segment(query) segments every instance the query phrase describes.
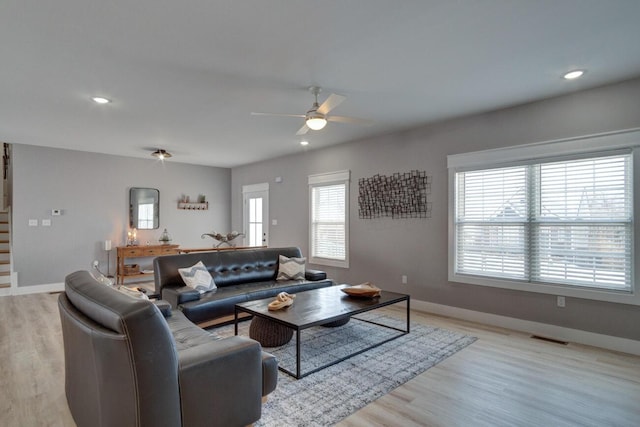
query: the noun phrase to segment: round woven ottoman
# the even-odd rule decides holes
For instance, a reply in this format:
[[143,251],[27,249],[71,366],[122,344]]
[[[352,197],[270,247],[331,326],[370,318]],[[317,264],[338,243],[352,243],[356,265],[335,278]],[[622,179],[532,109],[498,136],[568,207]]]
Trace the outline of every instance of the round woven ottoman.
[[249,330],[249,336],[260,343],[264,347],[274,347],[281,346],[287,343],[292,339],[293,333],[293,329],[284,326],[277,323],[255,315],[251,322]]
[[327,327],[332,327],[330,328],[342,326],[349,322],[350,318],[351,317],[347,316],[346,317],[336,320],[335,321],[323,324],[320,326]]

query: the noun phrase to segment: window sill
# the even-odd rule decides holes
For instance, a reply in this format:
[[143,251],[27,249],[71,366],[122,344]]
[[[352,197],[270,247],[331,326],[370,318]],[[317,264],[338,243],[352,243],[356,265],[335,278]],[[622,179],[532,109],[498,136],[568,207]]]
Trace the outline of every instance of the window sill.
[[602,289],[602,290],[590,288],[578,287],[573,287],[569,285],[560,285],[537,283],[522,282],[514,280],[502,279],[458,274],[450,272],[448,279],[451,282],[468,284],[537,293],[593,300],[616,303],[634,305],[640,305],[640,297],[637,293]]
[[338,260],[326,258],[316,257],[310,257],[308,261],[312,264],[334,267],[343,268],[349,268],[349,264],[348,260]]

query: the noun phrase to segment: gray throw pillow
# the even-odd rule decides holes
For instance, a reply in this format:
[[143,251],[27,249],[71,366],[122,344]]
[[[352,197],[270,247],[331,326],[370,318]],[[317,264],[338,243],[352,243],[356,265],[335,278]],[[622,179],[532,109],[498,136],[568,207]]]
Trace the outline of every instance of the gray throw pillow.
[[290,258],[285,256],[279,255],[279,263],[278,274],[276,278],[277,281],[294,280],[305,280],[305,266],[306,258],[304,257],[297,258],[293,257]]
[[213,278],[202,261],[200,261],[191,267],[178,269],[180,275],[184,281],[185,285],[199,291],[201,294],[217,288]]

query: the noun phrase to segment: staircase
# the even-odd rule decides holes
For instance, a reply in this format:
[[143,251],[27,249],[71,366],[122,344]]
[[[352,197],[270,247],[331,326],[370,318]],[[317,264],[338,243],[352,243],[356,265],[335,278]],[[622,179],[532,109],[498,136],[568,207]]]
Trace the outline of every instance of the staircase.
[[10,241],[10,236],[9,213],[6,211],[0,211],[0,290],[6,288],[10,288],[11,284],[11,264]]

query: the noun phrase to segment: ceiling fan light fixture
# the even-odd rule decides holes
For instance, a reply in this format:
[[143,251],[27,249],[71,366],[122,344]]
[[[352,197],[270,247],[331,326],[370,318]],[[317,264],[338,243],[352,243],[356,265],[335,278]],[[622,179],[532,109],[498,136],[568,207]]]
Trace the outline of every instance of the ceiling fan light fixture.
[[311,117],[306,119],[306,126],[313,130],[319,130],[323,129],[326,125],[327,124],[327,120],[325,118],[321,117]]
[[172,157],[172,156],[170,153],[163,149],[159,149],[151,153],[152,156],[158,158],[159,160],[163,160]]

